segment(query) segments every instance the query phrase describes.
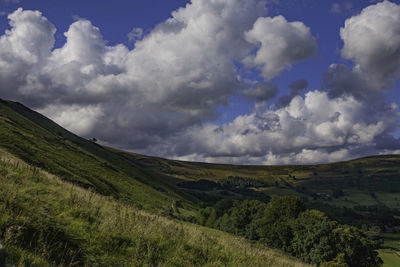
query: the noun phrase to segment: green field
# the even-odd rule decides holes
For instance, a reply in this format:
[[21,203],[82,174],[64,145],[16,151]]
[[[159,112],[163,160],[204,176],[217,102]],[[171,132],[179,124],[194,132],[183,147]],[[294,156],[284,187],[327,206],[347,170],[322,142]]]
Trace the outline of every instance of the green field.
[[379,253],[381,257],[384,261],[384,267],[395,267],[399,266],[400,258],[400,234],[384,234],[385,240],[384,244],[381,246],[383,247],[379,252]]
[[386,267],[399,267],[400,257],[395,251],[383,249],[379,251],[379,254],[382,259],[384,262],[383,266]]

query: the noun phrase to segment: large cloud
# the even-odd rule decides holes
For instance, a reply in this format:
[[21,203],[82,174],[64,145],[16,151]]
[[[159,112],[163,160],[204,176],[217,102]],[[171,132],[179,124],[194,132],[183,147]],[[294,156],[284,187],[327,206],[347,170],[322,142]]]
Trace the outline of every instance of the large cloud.
[[[255,46],[246,40],[245,33],[251,30],[259,16],[266,16],[265,2],[256,0],[236,1],[221,0],[215,1],[194,0],[189,4],[173,12],[171,18],[158,25],[148,35],[136,41],[134,50],[129,50],[123,45],[107,46],[98,28],[92,25],[90,21],[81,19],[73,23],[65,34],[67,42],[60,48],[53,50],[55,27],[39,12],[18,10],[9,15],[11,30],[1,37],[0,50],[2,97],[19,100],[43,112],[58,122],[79,134],[95,136],[104,141],[128,148],[146,147],[184,130],[189,126],[199,124],[206,120],[217,119],[217,108],[228,103],[229,98],[245,86],[236,70],[235,62],[240,62],[254,50]],[[259,94],[260,86],[255,86],[252,91],[258,94],[253,97],[264,98],[269,96]],[[276,28],[264,28],[263,32],[276,31]],[[275,89],[268,93],[271,97],[276,93]],[[291,33],[296,33],[296,29],[291,29]]]
[[19,9],[8,16],[10,22],[11,30],[7,30],[0,38],[0,79],[1,83],[0,92],[4,98],[14,98],[21,95],[23,97],[29,94],[35,93],[27,86],[37,75],[40,66],[45,65],[45,62],[51,54],[51,49],[54,44],[54,39],[55,27],[38,11],[25,11]]
[[345,26],[340,29],[340,35],[344,42],[344,46],[341,52],[344,58],[353,59],[361,71],[364,72],[376,81],[386,85],[400,77],[400,6],[394,3],[388,1],[384,1],[375,5],[372,5],[362,10],[361,14],[351,17],[345,21]]
[[250,42],[261,46],[254,56],[246,58],[245,63],[252,65],[261,66],[262,74],[266,79],[271,79],[279,75],[282,70],[286,68],[290,68],[293,64],[304,60],[316,54],[317,50],[317,44],[315,39],[311,34],[310,29],[301,22],[289,22],[282,16],[277,16],[272,18],[268,17],[258,19],[251,30],[246,33],[246,39]]
[[324,75],[323,79],[322,88],[329,92],[329,97],[334,98],[344,96],[353,96],[359,100],[365,102],[374,103],[383,101],[385,91],[393,87],[395,81],[400,78],[400,5],[395,4],[388,1],[369,6],[362,10],[360,14],[347,19],[344,26],[340,30],[340,36],[344,43],[341,53],[342,57],[353,61],[354,65],[353,68],[343,64],[332,64]]
[[304,97],[298,96],[292,99],[288,106],[279,109],[275,111],[267,110],[261,113],[255,112],[249,115],[238,116],[235,120],[230,123],[219,126],[210,124],[200,129],[196,128],[188,135],[193,139],[190,148],[184,147],[178,148],[177,152],[182,152],[198,158],[204,157],[209,160],[219,161],[221,157],[224,161],[234,156],[230,161],[237,162],[248,162],[250,158],[255,163],[265,163],[314,162],[322,162],[326,160],[347,158],[361,147],[368,146],[374,149],[374,140],[388,130],[395,123],[397,118],[396,107],[386,107],[380,111],[357,100],[353,96],[330,99],[326,92],[310,91]]
[[[382,84],[387,87],[398,75],[396,67],[370,74],[374,60],[363,62],[364,54],[353,48],[354,35],[361,34],[346,23],[342,36],[344,41],[343,56],[354,60],[356,66],[352,68],[341,65],[332,65],[323,79],[325,92],[312,91],[300,96],[308,86],[307,81],[299,79],[290,85],[290,92],[269,109],[257,103],[274,98],[278,90],[271,79],[293,65],[314,55],[317,51],[316,39],[311,35],[310,29],[301,22],[289,22],[281,16],[271,18],[266,16],[265,2],[254,0],[194,0],[189,4],[173,12],[170,18],[156,26],[148,35],[138,37],[132,50],[123,45],[109,46],[98,28],[89,21],[81,19],[71,24],[66,34],[66,42],[61,48],[53,49],[55,28],[40,12],[19,9],[9,15],[11,29],[0,37],[0,97],[18,100],[49,116],[57,122],[78,134],[97,138],[102,142],[143,153],[185,159],[241,163],[282,163],[327,161],[338,160],[388,149],[400,142],[389,134],[397,127],[397,106],[384,103]],[[221,107],[227,106],[234,95],[245,96],[257,106],[252,113],[239,116],[230,122],[220,125],[211,122],[218,118]],[[240,73],[254,72],[254,68],[261,70],[261,76],[251,80]],[[375,57],[384,46],[374,45],[365,55]],[[385,2],[372,7],[377,8],[391,3]],[[365,11],[349,20],[357,20]]]

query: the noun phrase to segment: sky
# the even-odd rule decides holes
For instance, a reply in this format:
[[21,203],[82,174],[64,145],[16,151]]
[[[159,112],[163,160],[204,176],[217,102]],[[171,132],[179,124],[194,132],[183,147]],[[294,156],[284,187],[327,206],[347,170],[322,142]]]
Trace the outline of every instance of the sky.
[[0,0],[0,98],[17,101],[47,116],[69,130],[86,138],[95,137],[99,143],[143,154],[183,160],[241,164],[307,164],[331,162],[378,154],[400,154],[399,104],[400,100],[400,1],[348,0],[338,1],[296,0],[169,0],[139,1],[117,0],[112,1]]

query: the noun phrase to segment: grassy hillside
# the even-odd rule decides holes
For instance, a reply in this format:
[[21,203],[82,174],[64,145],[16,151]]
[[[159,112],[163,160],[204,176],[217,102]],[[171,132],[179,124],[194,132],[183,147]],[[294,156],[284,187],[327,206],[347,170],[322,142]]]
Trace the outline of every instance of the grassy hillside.
[[178,191],[166,182],[151,175],[133,162],[105,149],[101,146],[72,134],[50,120],[18,103],[0,100],[0,148],[4,149],[33,166],[39,167],[57,176],[66,181],[72,182],[86,188],[91,188],[101,194],[111,196],[150,210],[165,210],[170,208],[172,202],[176,200],[188,200],[183,205],[195,199],[190,196]]
[[26,164],[4,152],[0,152],[0,225],[0,236],[3,240],[10,258],[20,266],[157,266],[308,266],[279,252],[252,244],[245,240],[222,232],[170,219],[142,211],[131,205],[98,194],[91,190],[86,190],[64,181],[55,176]]

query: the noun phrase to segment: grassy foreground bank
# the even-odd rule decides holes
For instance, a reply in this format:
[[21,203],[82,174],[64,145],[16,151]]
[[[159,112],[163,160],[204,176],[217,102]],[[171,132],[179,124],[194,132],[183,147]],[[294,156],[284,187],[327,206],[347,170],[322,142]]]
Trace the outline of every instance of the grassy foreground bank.
[[170,266],[308,266],[277,251],[254,245],[243,239],[221,232],[151,214],[119,202],[109,197],[105,197],[65,182],[36,168],[30,166],[9,155],[2,153],[0,163],[0,232],[0,236],[10,256],[18,266]]

